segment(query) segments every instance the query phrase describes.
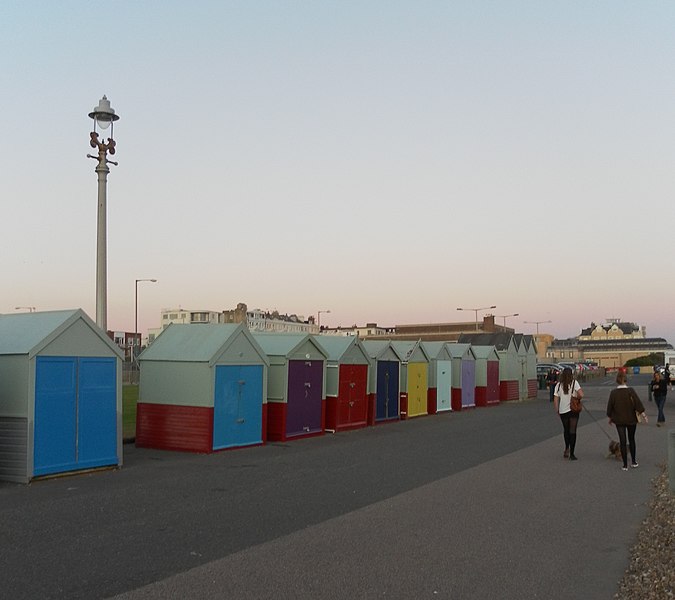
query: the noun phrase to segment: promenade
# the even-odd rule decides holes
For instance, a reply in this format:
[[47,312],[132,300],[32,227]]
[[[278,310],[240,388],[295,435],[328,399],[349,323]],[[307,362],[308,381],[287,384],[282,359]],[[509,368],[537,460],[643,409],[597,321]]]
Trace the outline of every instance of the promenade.
[[578,462],[563,461],[561,427],[543,390],[535,400],[424,418],[345,433],[206,456],[139,450],[129,446],[123,470],[35,483],[30,486],[0,485],[3,578],[6,593],[12,598],[294,598],[588,598],[611,599],[629,562],[630,551],[650,500],[651,482],[666,459],[667,429],[655,427],[655,407],[645,399],[651,424],[638,428],[638,469],[622,472],[618,461],[606,458],[608,440],[599,427],[616,438],[603,415],[611,383],[610,379],[586,386],[587,406],[600,425],[584,412],[579,430]]

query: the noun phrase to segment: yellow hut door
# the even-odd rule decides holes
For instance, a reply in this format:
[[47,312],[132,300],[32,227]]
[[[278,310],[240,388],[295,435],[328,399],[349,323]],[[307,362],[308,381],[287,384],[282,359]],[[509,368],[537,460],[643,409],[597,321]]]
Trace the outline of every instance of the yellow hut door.
[[408,416],[412,417],[427,414],[427,395],[428,391],[427,370],[427,363],[408,363],[408,386],[409,390],[408,403]]

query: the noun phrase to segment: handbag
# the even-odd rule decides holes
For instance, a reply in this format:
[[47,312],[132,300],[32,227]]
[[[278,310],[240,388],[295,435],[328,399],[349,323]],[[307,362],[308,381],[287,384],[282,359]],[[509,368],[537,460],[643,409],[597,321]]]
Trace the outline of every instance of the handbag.
[[580,397],[574,395],[574,387],[577,381],[573,381],[570,402],[570,409],[572,412],[579,413],[582,411],[582,403]]
[[643,418],[643,413],[639,412],[636,407],[635,400],[637,395],[633,388],[629,388],[631,392],[629,392],[636,418],[638,424],[648,421],[647,420],[646,414]]

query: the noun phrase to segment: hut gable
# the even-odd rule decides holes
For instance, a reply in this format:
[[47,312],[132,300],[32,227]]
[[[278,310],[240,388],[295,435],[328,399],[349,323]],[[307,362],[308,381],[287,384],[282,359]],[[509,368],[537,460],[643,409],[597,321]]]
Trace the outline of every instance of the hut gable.
[[[32,358],[50,346],[50,352],[54,355],[70,354],[72,351],[68,343],[64,344],[59,340],[67,331],[70,335],[85,334],[79,336],[89,351],[87,354],[96,354],[98,348],[103,348],[107,352],[112,351],[123,360],[123,351],[108,338],[96,324],[80,309],[25,313],[13,315],[0,315],[0,355],[27,355]],[[92,340],[91,333],[95,334]],[[81,345],[79,351],[83,350]]]
[[269,366],[268,358],[245,325],[245,323],[237,324],[170,324],[139,357],[140,361],[198,362],[207,363],[212,366],[221,360],[224,355],[228,354],[240,358],[243,365],[253,359],[260,360]]
[[320,336],[313,339],[325,350],[329,362],[339,362],[345,364],[370,364],[370,359],[368,354],[359,338],[355,336]]

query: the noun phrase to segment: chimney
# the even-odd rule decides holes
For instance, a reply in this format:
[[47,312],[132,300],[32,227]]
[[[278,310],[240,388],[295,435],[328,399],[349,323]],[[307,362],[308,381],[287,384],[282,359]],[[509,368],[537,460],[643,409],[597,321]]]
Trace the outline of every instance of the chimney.
[[495,326],[495,315],[485,315],[483,318],[483,332],[488,333],[493,333],[496,331]]

